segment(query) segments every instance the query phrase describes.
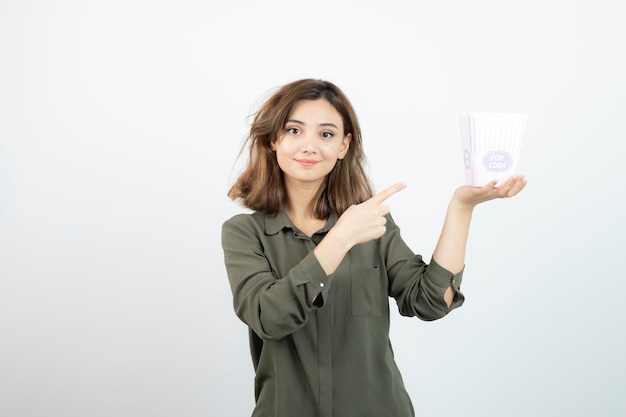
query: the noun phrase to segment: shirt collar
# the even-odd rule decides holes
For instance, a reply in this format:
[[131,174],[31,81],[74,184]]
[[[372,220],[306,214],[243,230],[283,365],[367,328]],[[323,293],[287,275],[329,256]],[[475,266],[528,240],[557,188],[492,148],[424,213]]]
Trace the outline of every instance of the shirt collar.
[[[289,218],[285,211],[281,208],[279,212],[276,216],[265,216],[265,233],[268,235],[274,235],[286,228],[289,229],[296,230],[296,228]],[[329,231],[336,223],[339,216],[334,212],[330,214],[327,224],[320,230],[320,233],[325,233]]]

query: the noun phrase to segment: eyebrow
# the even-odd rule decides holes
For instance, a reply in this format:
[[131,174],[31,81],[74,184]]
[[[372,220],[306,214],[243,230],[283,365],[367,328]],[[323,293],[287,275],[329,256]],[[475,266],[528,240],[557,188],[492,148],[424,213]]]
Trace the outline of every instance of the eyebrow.
[[[319,126],[326,127],[333,127],[338,130],[339,130],[337,126],[335,124],[328,122],[324,122],[326,123],[320,123]],[[302,125],[305,125],[305,123],[301,121],[294,119],[290,119],[285,122],[287,123],[294,123]]]

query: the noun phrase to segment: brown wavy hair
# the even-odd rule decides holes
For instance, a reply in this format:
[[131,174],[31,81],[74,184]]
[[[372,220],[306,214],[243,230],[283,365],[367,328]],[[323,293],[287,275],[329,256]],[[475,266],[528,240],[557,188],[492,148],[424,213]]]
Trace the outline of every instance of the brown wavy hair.
[[313,79],[302,79],[284,85],[265,101],[255,115],[239,156],[244,153],[245,148],[249,147],[249,156],[247,166],[234,183],[228,192],[228,196],[234,200],[240,200],[243,205],[249,209],[271,215],[276,215],[287,199],[283,174],[270,145],[279,139],[292,107],[300,100],[314,100],[323,99],[329,102],[343,118],[344,135],[351,134],[352,136],[348,151],[343,159],[338,161],[318,190],[312,201],[310,209],[312,215],[320,219],[326,219],[332,211],[340,215],[350,206],[362,202],[373,196],[371,184],[364,170],[365,156],[363,151],[361,130],[355,110],[343,91],[331,82]]

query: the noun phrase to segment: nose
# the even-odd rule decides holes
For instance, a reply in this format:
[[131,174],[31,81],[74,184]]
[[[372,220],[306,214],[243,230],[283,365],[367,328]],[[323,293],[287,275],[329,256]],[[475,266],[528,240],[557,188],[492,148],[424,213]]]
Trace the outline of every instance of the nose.
[[315,138],[310,135],[307,135],[305,140],[303,141],[302,146],[302,151],[308,153],[315,153]]

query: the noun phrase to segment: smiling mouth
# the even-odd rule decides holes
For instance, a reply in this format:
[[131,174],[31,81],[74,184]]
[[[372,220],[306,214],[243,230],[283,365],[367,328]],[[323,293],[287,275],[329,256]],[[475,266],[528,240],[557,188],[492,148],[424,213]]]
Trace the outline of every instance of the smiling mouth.
[[317,164],[319,162],[315,160],[304,160],[300,159],[295,161],[301,164],[299,165],[310,167],[308,166],[313,166]]

